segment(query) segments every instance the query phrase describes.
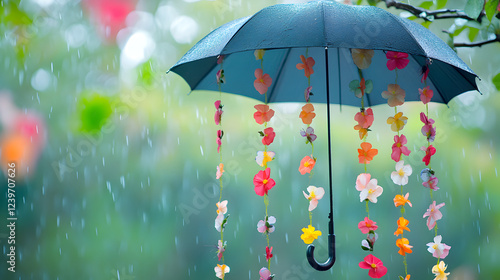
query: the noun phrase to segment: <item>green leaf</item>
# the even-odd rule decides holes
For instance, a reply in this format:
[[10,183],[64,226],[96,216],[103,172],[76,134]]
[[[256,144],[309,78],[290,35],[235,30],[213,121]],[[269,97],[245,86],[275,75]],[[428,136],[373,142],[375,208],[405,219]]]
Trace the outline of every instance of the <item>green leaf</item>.
[[27,14],[20,10],[19,9],[17,5],[12,1],[7,4],[0,5],[0,21],[3,23],[10,23],[17,26],[22,25],[27,25],[32,24],[32,20]]
[[480,14],[483,8],[484,0],[467,0],[467,2],[464,11],[469,17],[476,19]]
[[434,4],[433,1],[425,1],[423,2],[418,6],[424,9],[429,10],[433,5]]
[[469,32],[468,37],[471,42],[473,42],[477,36],[479,32],[479,29],[471,27],[469,27]]
[[498,4],[499,4],[499,0],[490,0],[486,3],[485,8],[486,15],[490,23],[497,10]]
[[430,21],[425,21],[421,23],[421,25],[428,29],[429,27],[432,22]]
[[373,88],[373,84],[372,80],[366,80],[365,83],[365,92],[368,93],[368,94],[372,92]]
[[405,279],[401,276],[399,276],[399,280],[403,280]]
[[371,6],[376,6],[377,4],[380,0],[368,0],[368,4]]
[[447,3],[447,0],[437,0],[436,7],[436,9],[441,9],[445,7]]
[[500,91],[500,73],[499,73],[493,77],[492,81],[496,88],[496,89]]

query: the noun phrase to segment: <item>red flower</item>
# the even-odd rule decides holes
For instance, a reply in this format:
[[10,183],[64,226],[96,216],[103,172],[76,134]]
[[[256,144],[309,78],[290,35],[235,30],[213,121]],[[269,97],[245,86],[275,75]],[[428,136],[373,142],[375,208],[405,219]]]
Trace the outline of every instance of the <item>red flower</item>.
[[371,254],[369,254],[369,255],[365,257],[363,261],[359,263],[359,267],[363,269],[369,269],[368,274],[370,277],[375,278],[380,278],[384,276],[387,272],[387,268],[384,266],[382,261]]
[[390,71],[394,70],[396,68],[398,69],[402,69],[406,67],[409,62],[409,59],[407,59],[408,55],[407,53],[388,51],[386,54],[386,58],[389,59],[387,63],[387,66]]
[[422,150],[426,152],[426,154],[423,158],[422,160],[425,164],[427,166],[429,165],[431,158],[431,156],[435,154],[436,153],[436,149],[431,145],[426,148],[424,145],[421,149]]
[[257,195],[262,196],[267,195],[268,191],[274,187],[275,186],[275,182],[274,180],[270,178],[270,168],[266,168],[265,170],[260,170],[254,177],[253,181],[254,185],[254,189]]
[[264,129],[264,136],[262,140],[262,143],[265,145],[271,145],[269,144],[273,143],[275,136],[275,132],[274,132],[272,127],[267,127],[269,128]]
[[265,122],[269,122],[274,115],[275,111],[269,108],[269,106],[264,104],[259,104],[254,106],[254,108],[258,111],[254,113],[254,117],[255,121],[259,124],[264,124]]
[[267,245],[266,248],[266,261],[269,261],[273,256],[272,251],[273,247],[271,245],[270,249]]

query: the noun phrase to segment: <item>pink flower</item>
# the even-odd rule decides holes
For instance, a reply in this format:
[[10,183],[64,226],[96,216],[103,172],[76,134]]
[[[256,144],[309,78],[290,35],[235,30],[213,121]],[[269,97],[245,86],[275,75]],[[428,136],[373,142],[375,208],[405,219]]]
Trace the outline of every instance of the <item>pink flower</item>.
[[439,181],[437,177],[433,176],[431,176],[428,181],[422,183],[423,186],[427,188],[429,188],[435,191],[437,191],[439,188],[437,185]]
[[426,137],[429,142],[433,142],[435,138],[436,133],[436,129],[433,126],[433,125],[435,121],[432,119],[428,118],[425,114],[426,113],[421,112],[420,115],[420,119],[424,124],[424,125],[421,130],[421,133]]
[[428,86],[423,89],[417,89],[419,90],[420,100],[424,103],[422,104],[426,104],[430,102],[433,96],[433,90],[431,90],[429,86]]
[[388,105],[391,107],[399,106],[403,104],[404,104],[405,98],[405,92],[399,85],[395,84],[390,84],[388,85],[388,89],[387,91],[383,91],[381,95],[384,99],[388,99]]
[[221,240],[218,240],[217,253],[218,260],[220,261],[223,255],[223,253],[225,250],[226,246],[226,242],[225,241],[223,245]]
[[218,146],[217,150],[218,154],[220,152],[220,148],[222,143],[221,140],[223,136],[223,132],[222,130],[218,130],[217,133],[217,138],[216,142]]
[[371,108],[367,108],[369,109],[363,110],[363,109],[355,115],[354,120],[358,122],[358,126],[359,126],[362,128],[368,128],[373,124],[374,118],[373,111]]
[[269,108],[269,106],[264,104],[259,104],[254,106],[254,108],[258,111],[254,113],[254,117],[255,121],[259,124],[264,124],[265,122],[269,122],[274,115],[275,111]]
[[428,208],[426,213],[424,213],[423,218],[428,217],[427,221],[427,225],[429,230],[432,230],[436,224],[436,222],[442,218],[442,213],[438,210],[446,204],[442,203],[436,206],[436,201],[432,201],[434,202]]
[[370,254],[365,257],[363,261],[359,263],[359,267],[363,269],[369,269],[368,274],[370,277],[375,278],[380,278],[384,276],[387,272],[387,268],[384,266],[382,261],[371,254]]
[[304,132],[303,128],[300,133],[302,137],[306,137],[307,139],[306,144],[311,143],[315,140],[316,140],[317,136],[314,134],[314,130],[313,127],[309,126]]
[[395,68],[400,69],[404,69],[407,65],[409,63],[409,59],[407,59],[408,55],[407,53],[388,51],[386,54],[386,58],[388,59],[387,66],[387,68],[391,71],[395,69]]
[[223,174],[224,170],[223,167],[224,169],[224,165],[225,164],[221,163],[217,166],[216,177],[216,179],[220,179]]
[[310,203],[309,206],[308,211],[313,211],[317,206],[319,200],[323,197],[325,193],[324,189],[320,187],[318,188],[314,186],[310,186],[306,189],[309,193],[309,195],[307,194],[303,191],[303,193],[306,199],[308,199]]
[[439,235],[434,237],[434,242],[428,243],[425,245],[429,246],[428,251],[434,255],[432,256],[439,259],[443,259],[448,255],[450,248],[452,247],[440,242],[443,240],[441,235]]
[[215,124],[218,125],[220,124],[223,111],[222,112],[222,107],[221,102],[222,101],[218,100],[214,103],[216,109],[215,116],[214,115]]
[[222,64],[223,60],[225,57],[224,55],[219,55],[217,59],[217,64]]
[[401,134],[401,136],[395,135],[394,138],[394,142],[395,142],[392,146],[392,152],[391,157],[394,161],[398,162],[401,158],[401,154],[403,154],[407,156],[412,152],[405,146],[403,145],[407,144],[407,141],[405,135]]
[[272,127],[265,128],[263,132],[264,136],[262,140],[262,143],[265,145],[269,145],[272,143],[273,143],[275,136],[276,135]]
[[262,95],[265,94],[272,83],[272,79],[269,74],[263,74],[263,69],[259,68],[255,70],[254,74],[256,78],[254,82],[254,86],[257,91]]
[[310,98],[310,95],[312,95],[312,86],[309,86],[305,89],[304,93],[305,101],[308,102],[309,102]]
[[269,261],[273,256],[272,251],[273,247],[271,245],[270,249],[267,245],[266,248],[266,261],[268,261],[269,263]]
[[272,276],[270,271],[265,267],[261,268],[259,272],[260,278],[260,280],[272,280],[274,276]]
[[310,173],[313,168],[314,168],[316,160],[315,159],[308,156],[306,156],[301,160],[299,168],[299,172],[303,175],[306,173]]
[[358,223],[358,227],[361,231],[363,234],[367,234],[371,231],[373,231],[377,230],[378,227],[375,222],[371,220],[367,217],[365,217],[364,220]]
[[275,186],[275,182],[274,180],[270,178],[270,168],[266,168],[265,170],[261,170],[255,175],[253,180],[255,193],[260,196],[264,196],[265,193],[267,195],[269,190],[273,188]]
[[222,69],[218,70],[216,74],[216,79],[218,85],[219,83],[219,85],[223,83],[224,83],[225,80],[224,71],[225,70]]
[[274,232],[275,228],[274,225],[276,222],[276,218],[273,216],[266,216],[265,221],[264,220],[260,220],[257,225],[257,228],[258,232],[262,233],[266,233],[268,234]]
[[436,153],[436,149],[431,145],[426,148],[425,146],[421,147],[421,150],[426,152],[426,155],[424,156],[422,160],[425,164],[427,166],[429,165],[431,158],[431,156],[435,154]]
[[311,77],[309,76],[314,73],[314,71],[312,67],[315,65],[315,60],[311,57],[305,58],[304,55],[300,55],[300,60],[301,58],[302,63],[298,63],[296,66],[297,69],[300,70],[304,69],[304,74],[307,78]]

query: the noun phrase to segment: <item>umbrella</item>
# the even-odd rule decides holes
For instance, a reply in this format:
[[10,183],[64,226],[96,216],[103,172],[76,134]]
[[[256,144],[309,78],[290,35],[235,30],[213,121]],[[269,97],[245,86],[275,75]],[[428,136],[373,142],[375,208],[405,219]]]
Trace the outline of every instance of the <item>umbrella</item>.
[[[407,94],[406,101],[419,101],[417,88],[422,86],[419,76],[428,69],[427,85],[435,92],[434,102],[447,103],[454,97],[466,91],[477,90],[476,75],[456,54],[450,47],[423,26],[399,17],[379,8],[364,6],[350,6],[328,1],[317,1],[300,4],[280,4],[265,8],[254,15],[232,21],[216,29],[201,40],[191,49],[169,70],[178,74],[187,82],[192,90],[219,90],[215,77],[218,70],[217,59],[223,54],[226,80],[223,91],[250,97],[263,102],[300,102],[304,100],[304,81],[302,72],[297,70],[295,66],[300,55],[306,53],[316,59],[314,83],[314,102],[327,103],[330,208],[329,219],[329,258],[323,263],[318,263],[314,257],[314,246],[310,244],[307,250],[307,258],[312,267],[318,270],[328,270],[335,263],[335,239],[333,221],[330,116],[330,104],[359,106],[360,100],[349,89],[349,84],[363,75],[373,80],[372,94],[366,94],[362,96],[365,105],[371,106],[388,102],[379,93],[387,89],[386,85],[394,82],[394,74],[385,66],[387,62],[386,53],[390,51],[407,53],[410,62],[397,78],[397,84],[406,89],[413,89],[414,94]],[[266,49],[265,69],[274,81],[265,96],[257,93],[253,87],[254,68],[247,66],[255,61],[254,50]],[[371,65],[380,65],[384,67],[363,69],[362,74],[354,63],[351,54],[351,49],[368,49],[375,50]]]

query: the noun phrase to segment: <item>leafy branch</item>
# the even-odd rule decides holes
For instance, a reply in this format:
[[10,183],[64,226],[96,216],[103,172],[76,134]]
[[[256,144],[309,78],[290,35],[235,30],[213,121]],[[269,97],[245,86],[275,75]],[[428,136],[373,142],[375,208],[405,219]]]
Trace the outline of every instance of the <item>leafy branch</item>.
[[455,9],[449,9],[429,10],[418,7],[408,4],[393,0],[382,0],[388,8],[390,7],[394,7],[397,9],[404,10],[409,12],[418,18],[424,19],[426,21],[431,21],[435,19],[441,19],[460,18],[468,20],[480,22],[482,18],[486,14],[483,9],[476,19],[472,18],[466,14],[463,10]]

